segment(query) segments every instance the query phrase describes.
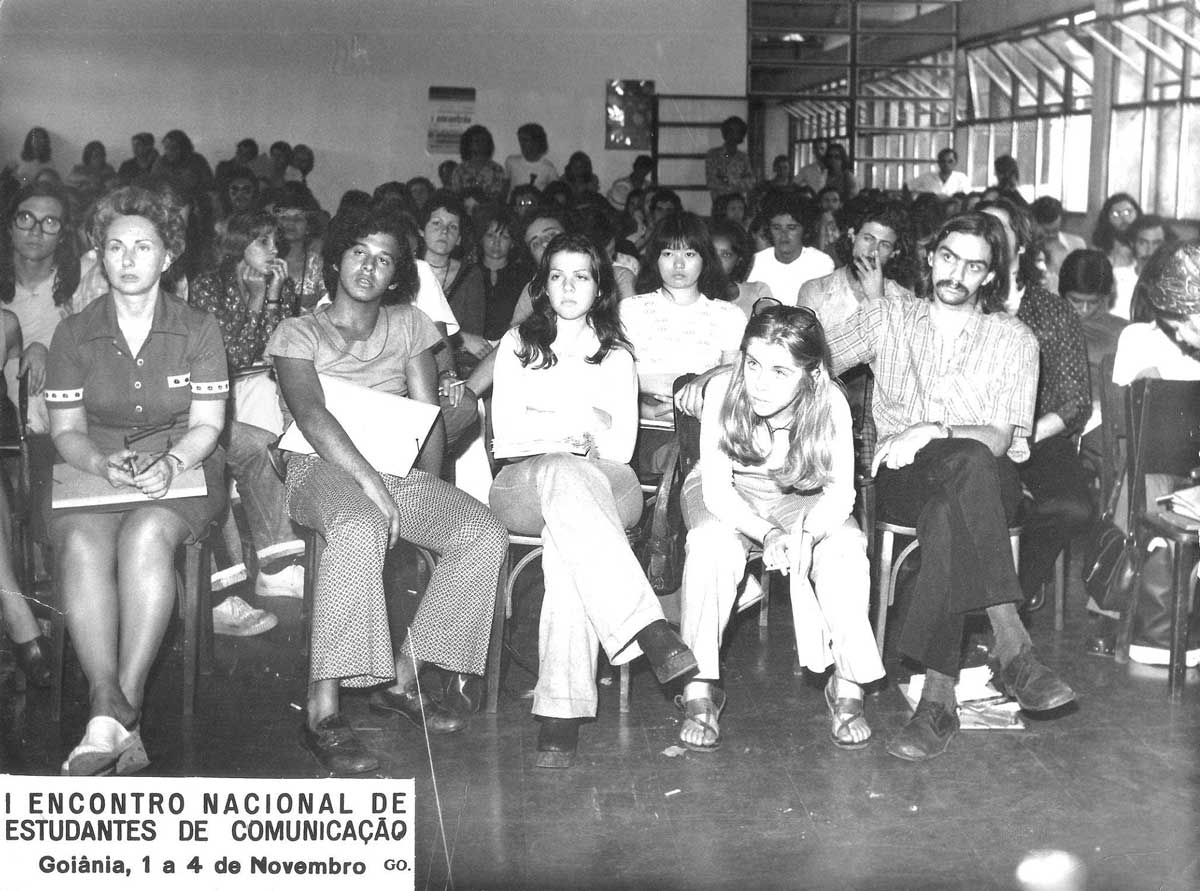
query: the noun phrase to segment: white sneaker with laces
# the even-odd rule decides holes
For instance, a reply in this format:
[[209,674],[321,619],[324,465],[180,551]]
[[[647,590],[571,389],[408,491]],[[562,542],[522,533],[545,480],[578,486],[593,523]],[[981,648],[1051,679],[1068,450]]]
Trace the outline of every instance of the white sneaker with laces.
[[213,621],[214,633],[229,636],[255,636],[276,627],[278,619],[274,614],[261,609],[253,608],[239,596],[230,596],[213,609]]
[[294,564],[286,566],[274,573],[268,573],[260,571],[255,581],[255,595],[259,597],[287,597],[299,599],[303,597],[304,573],[304,567]]

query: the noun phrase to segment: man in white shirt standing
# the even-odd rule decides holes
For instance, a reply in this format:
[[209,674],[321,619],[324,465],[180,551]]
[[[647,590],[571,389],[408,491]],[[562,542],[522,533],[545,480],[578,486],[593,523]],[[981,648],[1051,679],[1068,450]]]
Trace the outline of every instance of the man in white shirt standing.
[[937,170],[924,173],[913,180],[909,187],[913,193],[927,192],[947,196],[971,192],[970,180],[964,173],[955,169],[958,161],[957,154],[953,148],[947,147],[938,152],[937,159]]
[[799,289],[805,282],[834,272],[834,263],[827,254],[814,247],[805,247],[806,234],[815,234],[818,208],[798,195],[782,193],[769,197],[766,209],[773,246],[757,253],[747,280],[762,282],[768,285],[775,299],[787,306],[797,306]]

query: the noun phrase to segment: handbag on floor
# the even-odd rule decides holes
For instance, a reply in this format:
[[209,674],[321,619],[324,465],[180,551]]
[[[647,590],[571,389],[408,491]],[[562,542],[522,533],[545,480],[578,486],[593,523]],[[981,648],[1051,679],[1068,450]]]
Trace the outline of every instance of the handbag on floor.
[[1122,531],[1113,520],[1125,478],[1123,471],[1118,478],[1104,514],[1098,520],[1084,557],[1084,577],[1085,590],[1101,609],[1120,613],[1129,606],[1140,572],[1142,555],[1133,534]]
[[687,531],[682,516],[680,498],[683,481],[679,465],[679,446],[676,438],[666,449],[667,467],[660,482],[649,524],[639,549],[639,557],[654,592],[661,597],[674,593],[681,586],[685,556],[684,549]]

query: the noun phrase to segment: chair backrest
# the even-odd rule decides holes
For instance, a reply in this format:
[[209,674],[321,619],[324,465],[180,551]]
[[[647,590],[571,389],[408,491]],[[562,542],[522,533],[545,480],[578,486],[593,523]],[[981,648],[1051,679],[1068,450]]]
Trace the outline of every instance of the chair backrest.
[[1130,483],[1131,511],[1138,513],[1146,509],[1144,475],[1152,473],[1187,477],[1200,463],[1200,381],[1176,381],[1153,379],[1141,379],[1133,382],[1128,389],[1128,447],[1127,464]]

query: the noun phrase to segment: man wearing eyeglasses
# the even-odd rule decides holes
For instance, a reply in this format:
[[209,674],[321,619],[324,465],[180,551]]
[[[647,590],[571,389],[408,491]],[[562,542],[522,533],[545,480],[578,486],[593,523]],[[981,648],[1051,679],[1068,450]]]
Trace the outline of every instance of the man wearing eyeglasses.
[[834,272],[833,260],[818,248],[805,246],[806,234],[815,231],[817,207],[797,194],[777,193],[768,198],[765,212],[768,216],[773,246],[756,253],[747,281],[767,283],[774,298],[784,305],[796,306],[800,288],[805,282]]
[[926,667],[924,685],[915,715],[887,744],[892,756],[919,762],[942,754],[959,728],[955,687],[960,666],[965,615],[985,610],[994,632],[993,683],[1029,711],[1052,711],[1074,700],[1073,690],[1033,655],[1031,642],[1016,610],[1024,597],[1012,562],[1008,532],[1022,497],[1015,463],[1028,459],[1038,372],[1038,342],[1024,324],[1003,312],[1009,288],[1008,243],[1001,223],[987,214],[969,213],[950,219],[937,235],[915,300],[870,300],[828,335],[835,374],[866,362],[876,377],[872,411],[880,440],[873,457],[877,511],[882,520],[916,528],[922,558],[899,637],[900,653]]

